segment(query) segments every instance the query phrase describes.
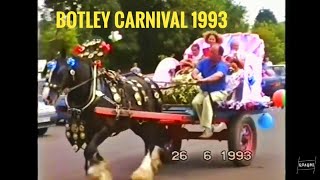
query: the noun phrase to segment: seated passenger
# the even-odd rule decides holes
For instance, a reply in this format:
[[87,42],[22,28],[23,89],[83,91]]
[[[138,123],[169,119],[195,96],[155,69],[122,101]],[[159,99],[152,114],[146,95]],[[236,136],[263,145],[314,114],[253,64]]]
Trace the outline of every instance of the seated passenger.
[[183,59],[185,60],[181,60],[180,63],[180,67],[179,69],[181,74],[185,74],[189,73],[195,68],[196,64],[196,62],[195,64],[192,60],[188,59]]
[[[214,113],[212,107],[212,102],[225,101],[227,97],[226,88],[226,82],[225,78],[227,74],[228,70],[228,66],[222,60],[222,56],[224,51],[222,47],[218,44],[214,44],[210,49],[210,58],[205,59],[200,62],[197,67],[192,71],[192,77],[197,80],[200,85],[202,91],[196,95],[192,102],[192,105],[195,110],[196,111],[200,121],[200,125],[205,128],[204,133],[199,138],[209,138],[213,135],[212,126],[212,122]],[[201,73],[201,76],[198,74]]]
[[240,44],[239,41],[235,40],[233,40],[230,44],[230,52],[226,57],[226,58],[231,57],[232,59],[236,59],[236,60],[240,61],[242,67],[244,66],[244,62],[246,58],[246,53],[240,50],[239,49]]
[[195,64],[197,64],[200,60],[202,58],[203,54],[200,50],[200,48],[199,44],[193,44],[191,47],[191,53],[186,53],[185,51],[184,57],[183,55],[184,59],[188,59],[192,61]]
[[222,36],[220,36],[217,32],[213,31],[208,31],[204,33],[203,32],[203,37],[205,41],[208,45],[208,47],[202,47],[203,49],[202,48],[203,54],[203,59],[206,58],[210,57],[210,47],[212,47],[212,45],[216,44],[220,45],[222,42],[223,41]]
[[156,82],[159,86],[160,87],[165,87],[169,84],[170,84],[175,74],[175,71],[180,64],[179,65],[179,61],[171,57],[167,57],[160,61],[160,62],[156,68],[156,69],[152,78],[152,80]]
[[226,92],[228,95],[228,96],[232,95],[231,99],[226,103],[230,104],[236,101],[236,93],[235,89],[239,86],[242,81],[244,77],[244,72],[243,67],[241,62],[236,59],[233,59],[230,63],[229,71],[230,73],[226,78],[226,84],[227,82],[226,88]]

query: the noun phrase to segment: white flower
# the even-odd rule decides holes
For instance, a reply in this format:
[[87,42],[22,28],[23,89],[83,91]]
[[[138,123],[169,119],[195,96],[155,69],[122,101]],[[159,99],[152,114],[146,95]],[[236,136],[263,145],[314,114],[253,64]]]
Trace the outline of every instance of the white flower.
[[111,40],[113,41],[111,42],[115,42],[118,41],[122,39],[122,35],[118,33],[120,32],[118,31],[111,31],[111,34],[107,37]]

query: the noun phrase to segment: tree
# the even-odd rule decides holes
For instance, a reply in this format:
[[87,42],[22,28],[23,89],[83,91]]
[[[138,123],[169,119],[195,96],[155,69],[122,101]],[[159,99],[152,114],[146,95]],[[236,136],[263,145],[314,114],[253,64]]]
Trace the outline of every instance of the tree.
[[283,22],[276,24],[274,26],[275,33],[278,38],[284,43],[285,43],[285,23]]
[[51,59],[55,57],[58,51],[59,51],[63,48],[65,48],[69,51],[67,51],[68,55],[70,55],[71,51],[74,46],[78,44],[77,35],[77,29],[69,29],[65,28],[57,30],[56,27],[55,23],[51,21],[52,22],[45,22],[43,26],[42,25],[42,29],[40,24],[40,40],[39,44],[40,50],[40,58],[49,59]]
[[258,14],[255,20],[255,24],[260,23],[265,23],[263,22],[270,23],[276,24],[277,22],[277,20],[274,14],[271,10],[267,9],[261,9]]
[[158,55],[165,55],[169,56],[172,54],[176,54],[176,58],[180,59],[185,49],[196,39],[202,36],[202,33],[210,28],[201,29],[201,28],[192,28],[192,18],[191,13],[195,11],[204,11],[208,13],[213,10],[217,12],[222,11],[226,11],[228,14],[228,26],[223,29],[217,27],[214,29],[220,33],[231,32],[246,32],[248,29],[248,25],[244,20],[244,16],[246,12],[245,8],[241,6],[233,4],[233,1],[229,0],[223,0],[219,1],[213,0],[179,0],[181,1],[173,0],[168,1],[152,0],[131,1],[123,0],[119,0],[122,9],[125,13],[128,11],[144,11],[142,12],[151,11],[174,11],[179,12],[184,11],[186,16],[186,23],[189,27],[186,29],[166,29],[162,28],[158,29],[142,29],[130,30],[137,32],[138,46],[139,44],[140,51],[137,56],[138,56],[139,64],[148,72],[152,72],[158,63]]
[[227,27],[223,29],[217,27],[213,29],[221,33],[240,32],[247,32],[248,28],[248,23],[244,21],[244,16],[246,12],[245,8],[239,5],[234,4],[232,0],[181,0],[141,0],[137,1],[119,0],[112,1],[98,0],[71,0],[67,1],[61,0],[45,0],[46,7],[53,9],[51,15],[54,20],[56,11],[74,11],[78,10],[85,11],[109,11],[113,12],[121,10],[126,14],[129,11],[140,11],[144,12],[151,11],[184,11],[186,15],[186,20],[189,28],[185,29],[166,29],[162,28],[158,29],[154,28],[144,29],[116,29],[114,23],[114,17],[110,17],[109,23],[107,29],[78,29],[78,37],[79,43],[95,35],[102,37],[106,41],[110,43],[109,39],[107,38],[111,31],[118,30],[123,35],[123,39],[119,42],[112,44],[114,52],[108,57],[110,68],[118,68],[129,69],[133,62],[138,62],[144,73],[153,72],[158,62],[158,56],[162,54],[169,56],[175,54],[177,59],[181,58],[184,51],[194,40],[202,36],[203,31],[213,30],[209,28],[192,28],[192,18],[191,13],[195,11],[203,11],[207,12],[214,11],[218,13],[220,11],[226,11],[228,15],[227,19],[228,23]]
[[252,32],[257,34],[261,37],[260,38],[264,40],[266,56],[268,56],[273,63],[276,64],[280,62],[284,62],[285,60],[285,43],[283,38],[284,36],[284,28],[282,24],[275,24],[261,23],[263,24],[259,24],[252,29]]
[[[121,10],[119,5],[117,1],[93,0],[67,0],[69,1],[61,0],[45,0],[45,8],[52,9],[51,16],[52,19],[56,19],[56,11],[63,11],[66,13],[70,11],[84,11],[88,12],[93,13],[93,11],[109,11],[113,12]],[[135,44],[136,40],[134,33],[130,33],[130,30],[121,30],[121,33],[126,35],[123,42],[112,44],[114,52],[105,60],[105,65],[111,68],[119,68],[120,64],[125,67],[131,66],[132,59],[129,57],[135,57],[131,55],[137,53],[136,50],[137,45]],[[108,43],[111,43],[108,37],[110,35],[111,31],[115,30],[114,25],[114,20],[113,13],[111,13],[108,23],[108,28],[94,29],[79,28],[77,31],[78,35],[77,37],[79,42],[82,43],[87,40],[97,36],[103,39]],[[84,18],[84,26],[87,21],[86,16]],[[104,26],[103,21],[100,21],[99,25]],[[90,21],[92,24],[92,19]]]

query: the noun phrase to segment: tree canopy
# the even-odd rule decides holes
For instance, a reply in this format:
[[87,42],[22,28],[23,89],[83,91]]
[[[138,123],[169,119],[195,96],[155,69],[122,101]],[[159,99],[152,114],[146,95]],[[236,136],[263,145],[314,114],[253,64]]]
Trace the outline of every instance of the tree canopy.
[[268,56],[272,62],[276,64],[285,62],[285,24],[284,22],[278,23],[272,11],[268,9],[261,9],[258,14],[256,18],[254,26],[251,31],[254,33],[256,33],[264,40],[266,56]]
[[55,57],[59,51],[63,48],[67,49],[68,56],[70,54],[71,50],[74,46],[78,44],[78,36],[77,29],[69,29],[65,28],[57,30],[54,22],[43,22],[43,24],[39,26],[43,28],[40,29],[40,43],[39,41],[40,55],[39,53],[40,58],[51,59]]
[[[144,73],[152,73],[159,62],[159,56],[170,56],[174,54],[177,59],[181,59],[184,51],[194,40],[202,36],[203,31],[214,30],[220,33],[248,32],[249,26],[245,19],[246,11],[245,7],[235,4],[233,0],[161,0],[141,0],[137,1],[119,0],[110,1],[100,0],[45,0],[45,7],[52,9],[51,14],[52,21],[41,22],[40,31],[40,49],[42,58],[48,58],[52,56],[54,50],[50,45],[49,41],[57,37],[54,25],[56,11],[87,11],[91,12],[96,11],[111,11],[111,16],[108,22],[108,28],[94,29],[61,29],[58,36],[66,42],[68,47],[79,42],[80,43],[95,36],[102,37],[105,41],[113,46],[113,52],[108,58],[108,66],[113,69],[122,69],[123,72],[127,70],[132,66],[133,62],[138,62]],[[174,11],[179,12],[184,11],[186,16],[186,23],[189,27],[185,29],[169,28],[148,28],[132,29],[128,28],[116,29],[113,15],[117,11],[123,11],[125,14],[129,11],[135,12],[140,11],[144,12],[149,11]],[[213,29],[208,27],[206,28],[193,28],[191,24],[194,22],[190,13],[203,11],[208,13],[213,10],[218,13],[221,11],[227,12],[227,26],[224,28],[217,27]],[[284,26],[270,30],[263,30],[256,25],[254,31],[261,34],[261,37],[269,39],[269,35],[277,36],[280,40],[284,40]],[[124,38],[120,41],[113,43],[108,37],[112,31],[119,31]],[[272,43],[268,47],[277,47],[281,45],[273,46],[277,41]],[[260,18],[265,12],[258,17],[259,21],[264,21]],[[104,25],[102,20],[100,25]],[[265,42],[270,43],[267,39]]]
[[261,9],[256,17],[255,22],[256,23],[274,23],[274,24],[278,23],[276,18],[273,12],[269,9]]
[[252,32],[257,34],[261,37],[260,38],[264,40],[266,56],[268,56],[272,62],[276,64],[285,61],[285,37],[284,33],[285,31],[284,27],[285,28],[283,23],[278,24],[262,23],[255,26],[252,30]]

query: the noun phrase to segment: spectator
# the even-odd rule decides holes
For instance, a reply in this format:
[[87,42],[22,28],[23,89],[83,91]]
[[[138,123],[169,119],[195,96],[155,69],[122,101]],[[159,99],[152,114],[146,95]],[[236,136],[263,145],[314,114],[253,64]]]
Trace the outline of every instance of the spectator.
[[263,65],[266,66],[272,66],[273,64],[269,59],[269,57],[265,57],[263,61]]
[[129,70],[132,72],[137,74],[141,73],[141,69],[138,67],[138,63],[135,62],[133,65],[133,67]]

